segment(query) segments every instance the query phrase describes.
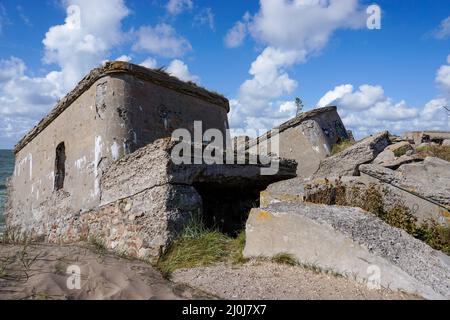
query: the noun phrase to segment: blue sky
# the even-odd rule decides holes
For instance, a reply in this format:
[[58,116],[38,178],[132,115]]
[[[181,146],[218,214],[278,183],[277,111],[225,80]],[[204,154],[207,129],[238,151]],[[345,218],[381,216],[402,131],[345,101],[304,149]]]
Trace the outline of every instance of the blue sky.
[[[414,129],[431,129],[450,130],[450,118],[442,107],[450,102],[450,0],[429,1],[405,0],[371,2],[360,0],[234,0],[222,1],[188,0],[66,0],[24,1],[0,0],[0,148],[11,148],[54,104],[57,99],[65,95],[83,75],[106,60],[122,59],[150,67],[165,66],[169,72],[184,80],[193,80],[208,88],[221,92],[231,100],[230,122],[234,129],[267,129],[295,115],[294,97],[301,97],[307,109],[336,103],[345,124],[360,137],[385,129],[398,133]],[[366,8],[374,3],[381,8],[381,30],[368,30]]]

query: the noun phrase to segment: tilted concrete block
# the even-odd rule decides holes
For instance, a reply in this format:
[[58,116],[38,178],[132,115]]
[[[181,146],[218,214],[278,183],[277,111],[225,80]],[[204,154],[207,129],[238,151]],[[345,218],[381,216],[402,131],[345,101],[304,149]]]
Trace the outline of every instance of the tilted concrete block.
[[320,165],[317,171],[313,176],[315,178],[334,177],[341,176],[355,176],[359,175],[359,166],[372,161],[390,144],[388,131],[385,131],[365,139],[337,154],[321,161]]
[[405,231],[390,226],[375,216],[357,208],[320,205],[290,202],[281,202],[262,209],[253,209],[246,225],[246,245],[244,251],[244,257],[272,257],[281,253],[291,254],[301,263],[314,265],[320,268],[336,272],[366,283],[418,295],[428,299],[450,299],[450,258],[409,235]]

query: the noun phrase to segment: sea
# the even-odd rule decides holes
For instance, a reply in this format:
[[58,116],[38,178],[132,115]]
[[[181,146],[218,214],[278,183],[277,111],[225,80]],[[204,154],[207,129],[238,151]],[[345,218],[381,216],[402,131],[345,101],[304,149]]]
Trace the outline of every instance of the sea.
[[14,168],[14,155],[12,150],[0,150],[0,234],[4,230],[4,226],[5,220],[3,215],[4,211],[4,207],[6,194],[6,187],[5,183],[7,178],[13,174]]

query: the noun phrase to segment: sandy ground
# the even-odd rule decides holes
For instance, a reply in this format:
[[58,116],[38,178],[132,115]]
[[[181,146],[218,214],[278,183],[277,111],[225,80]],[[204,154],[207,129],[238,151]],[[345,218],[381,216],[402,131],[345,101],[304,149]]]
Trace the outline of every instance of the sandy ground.
[[[66,246],[34,245],[26,248],[22,246],[0,245],[0,299],[132,299],[146,300],[151,299],[208,299],[209,295],[183,285],[172,283],[162,277],[160,273],[148,264],[140,261],[124,259],[111,254],[90,248],[78,246]],[[71,288],[77,282],[66,273],[69,266],[79,266],[81,273],[80,289],[69,289],[67,285],[68,279]]]
[[[182,299],[212,299],[216,298],[231,299],[402,299],[415,298],[400,293],[372,290],[351,280],[324,274],[318,274],[302,268],[261,261],[253,261],[240,266],[230,266],[220,265],[212,267],[189,269],[176,271],[173,275],[171,281],[164,279],[154,267],[142,261],[125,259],[90,246],[63,246],[45,245],[17,246],[0,244],[0,299]],[[74,266],[81,271],[80,282],[80,289],[71,288],[76,282],[67,271]]]
[[364,285],[342,277],[318,273],[296,266],[292,266],[262,261],[253,261],[241,266],[219,266],[202,268],[178,270],[172,275],[172,280],[177,283],[187,284],[227,299],[276,300],[280,299],[289,300],[350,300],[359,300],[363,299],[376,300],[392,300],[417,299],[417,297],[387,290],[370,290]]

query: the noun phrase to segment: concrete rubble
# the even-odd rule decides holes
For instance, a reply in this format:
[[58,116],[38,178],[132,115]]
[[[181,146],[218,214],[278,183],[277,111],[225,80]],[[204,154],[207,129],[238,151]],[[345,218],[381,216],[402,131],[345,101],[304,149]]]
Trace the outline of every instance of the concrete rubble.
[[355,176],[359,174],[359,166],[372,161],[389,145],[389,136],[387,131],[386,131],[367,138],[362,141],[335,155],[327,158],[321,161],[319,168],[313,175],[315,178],[333,176]]
[[360,168],[362,175],[366,175],[382,182],[390,184],[431,200],[446,206],[450,206],[450,163],[440,159],[432,157],[428,157],[422,162],[403,165],[396,171],[381,167],[373,164],[363,165]]
[[400,138],[391,136],[385,131],[364,140],[335,155],[322,160],[319,168],[315,174],[307,178],[300,177],[272,184],[260,194],[260,207],[252,210],[246,226],[247,243],[244,251],[245,257],[271,257],[283,253],[292,254],[300,263],[313,265],[325,270],[331,270],[354,278],[365,283],[370,283],[373,270],[378,270],[381,276],[379,284],[383,287],[400,290],[429,299],[450,299],[450,258],[400,229],[390,226],[373,214],[360,209],[366,205],[368,192],[378,192],[384,211],[404,205],[417,220],[417,224],[434,221],[443,226],[450,226],[450,162],[432,157],[424,157],[416,151],[420,146]]
[[403,134],[403,139],[409,141],[413,143],[417,146],[423,143],[436,142],[434,143],[442,144],[444,140],[450,139],[450,132],[446,131],[414,131],[412,132],[407,132]]

